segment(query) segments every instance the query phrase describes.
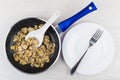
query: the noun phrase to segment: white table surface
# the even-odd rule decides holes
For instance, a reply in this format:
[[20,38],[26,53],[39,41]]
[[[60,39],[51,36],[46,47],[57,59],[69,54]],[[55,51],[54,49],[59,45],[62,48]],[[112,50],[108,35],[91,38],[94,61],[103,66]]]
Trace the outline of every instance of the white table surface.
[[53,13],[57,10],[58,10],[61,12],[61,16],[58,20],[54,22],[54,25],[58,24],[61,21],[69,17],[79,11],[91,2],[91,0],[0,0],[0,80],[81,80],[120,80],[120,29],[119,31],[120,27],[120,0],[93,0],[97,6],[98,10],[86,16],[72,25],[73,26],[78,24],[84,21],[90,21],[98,23],[102,25],[109,30],[113,37],[115,42],[115,45],[116,49],[114,59],[110,66],[104,71],[95,75],[88,76],[80,74],[74,74],[74,76],[71,76],[69,72],[70,72],[70,70],[68,66],[65,63],[62,57],[60,57],[56,64],[52,67],[50,68],[46,71],[42,73],[32,75],[21,72],[12,66],[8,60],[6,54],[5,49],[5,45],[4,47],[6,37],[12,25],[21,19],[29,17],[38,17],[43,18],[47,20],[51,15]]

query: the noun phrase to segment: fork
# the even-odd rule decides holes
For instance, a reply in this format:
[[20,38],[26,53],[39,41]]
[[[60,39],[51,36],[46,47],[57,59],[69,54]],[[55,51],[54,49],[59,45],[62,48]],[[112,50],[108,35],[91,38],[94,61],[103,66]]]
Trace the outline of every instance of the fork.
[[101,36],[103,32],[102,30],[98,29],[97,30],[94,35],[93,35],[89,41],[89,45],[85,52],[79,60],[73,67],[71,70],[71,75],[73,75],[77,68],[79,64],[82,60],[85,55],[89,49],[91,47],[96,43]]

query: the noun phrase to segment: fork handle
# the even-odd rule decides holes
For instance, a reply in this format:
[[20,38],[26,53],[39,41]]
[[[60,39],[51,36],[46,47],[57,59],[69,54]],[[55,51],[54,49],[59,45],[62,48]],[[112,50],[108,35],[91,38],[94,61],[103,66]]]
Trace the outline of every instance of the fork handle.
[[80,63],[87,52],[88,50],[91,46],[89,46],[85,52],[79,60],[74,66],[71,71],[71,75],[73,75],[77,68],[79,64]]

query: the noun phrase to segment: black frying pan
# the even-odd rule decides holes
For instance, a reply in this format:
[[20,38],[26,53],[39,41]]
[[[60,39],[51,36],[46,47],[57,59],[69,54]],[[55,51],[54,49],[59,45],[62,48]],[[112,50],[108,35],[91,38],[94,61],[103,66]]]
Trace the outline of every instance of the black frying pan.
[[48,30],[47,30],[45,34],[49,35],[51,39],[55,44],[56,45],[55,47],[55,51],[50,57],[50,62],[45,64],[46,65],[42,68],[36,68],[32,67],[29,65],[22,65],[15,61],[13,57],[14,52],[10,49],[10,47],[13,43],[12,40],[13,42],[13,38],[15,34],[18,34],[16,33],[22,29],[20,28],[27,27],[37,25],[44,24],[46,21],[40,19],[34,18],[30,18],[24,19],[18,22],[13,26],[8,34],[6,41],[6,50],[7,56],[9,60],[13,65],[14,66],[18,69],[24,72],[29,73],[36,73],[41,72],[47,70],[50,66],[54,64],[59,56],[61,48],[61,42],[60,37],[58,33],[63,32],[71,25],[76,21],[82,17],[93,11],[97,9],[93,2],[92,1],[89,5],[79,12],[73,16],[63,21],[58,24],[59,26],[58,28],[57,26],[57,31],[54,27],[54,26],[51,25]]
[[49,35],[52,41],[53,42],[57,45],[55,47],[55,51],[50,57],[50,62],[45,64],[44,67],[40,68],[31,67],[30,65],[22,65],[18,63],[20,62],[16,62],[13,57],[14,52],[10,49],[10,47],[13,43],[13,38],[18,32],[19,31],[23,28],[26,27],[28,27],[36,25],[44,24],[45,22],[45,21],[35,18],[26,18],[28,19],[24,19],[18,22],[13,26],[8,35],[6,41],[6,48],[7,56],[10,62],[17,68],[22,71],[29,73],[35,73],[43,71],[49,68],[55,61],[58,56],[59,52],[59,47],[60,43],[58,42],[60,42],[57,34],[56,33],[55,29],[51,26],[49,28],[46,32],[45,34]]

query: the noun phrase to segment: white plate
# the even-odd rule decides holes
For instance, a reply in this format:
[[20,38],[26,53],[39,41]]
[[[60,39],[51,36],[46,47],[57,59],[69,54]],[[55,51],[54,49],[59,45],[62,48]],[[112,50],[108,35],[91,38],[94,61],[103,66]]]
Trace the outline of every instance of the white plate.
[[104,31],[101,37],[94,46],[93,46],[89,49],[87,53],[79,65],[76,71],[79,73],[87,75],[92,75],[100,72],[106,69],[110,64],[114,56],[114,42],[111,35],[110,34],[106,29],[99,25],[95,23],[87,22],[83,22],[85,23],[82,23],[73,27],[70,31],[68,31],[64,38],[62,47],[62,51],[64,59],[67,65],[71,68],[73,67],[83,54],[87,48],[88,47],[90,38],[91,38],[98,28]]

